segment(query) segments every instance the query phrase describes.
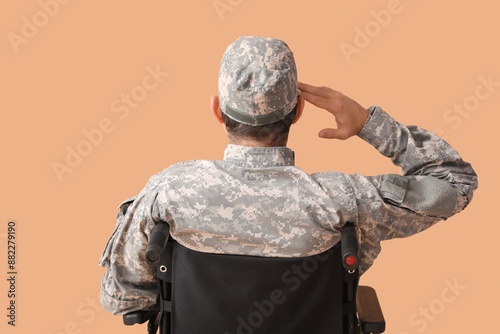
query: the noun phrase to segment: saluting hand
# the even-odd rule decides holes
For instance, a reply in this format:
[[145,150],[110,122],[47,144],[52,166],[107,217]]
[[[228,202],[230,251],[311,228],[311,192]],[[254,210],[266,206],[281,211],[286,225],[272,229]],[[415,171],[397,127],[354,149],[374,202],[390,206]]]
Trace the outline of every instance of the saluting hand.
[[361,106],[355,101],[339,92],[327,87],[318,87],[298,82],[299,94],[307,101],[318,107],[326,110],[332,114],[335,118],[337,128],[326,128],[321,130],[318,135],[322,138],[337,139],[344,140],[358,134],[363,128],[369,116],[369,111]]

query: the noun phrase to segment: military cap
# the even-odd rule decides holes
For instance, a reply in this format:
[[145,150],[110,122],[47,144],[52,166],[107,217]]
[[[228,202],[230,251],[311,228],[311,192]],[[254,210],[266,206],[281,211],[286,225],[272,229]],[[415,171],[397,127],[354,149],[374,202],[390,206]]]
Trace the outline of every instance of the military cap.
[[226,49],[220,64],[218,86],[221,111],[229,117],[241,123],[256,126],[273,123],[282,119],[292,111],[296,105],[298,93],[297,84],[297,72],[293,54],[286,43],[278,39],[249,36],[239,38]]

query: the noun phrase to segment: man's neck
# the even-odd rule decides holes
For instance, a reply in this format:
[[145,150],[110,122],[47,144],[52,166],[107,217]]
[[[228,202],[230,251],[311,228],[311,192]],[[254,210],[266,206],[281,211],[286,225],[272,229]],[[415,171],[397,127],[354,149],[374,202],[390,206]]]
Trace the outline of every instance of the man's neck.
[[228,144],[251,147],[286,147],[286,142],[282,145],[270,145],[266,143],[251,139],[242,139],[234,140],[230,138],[228,138]]

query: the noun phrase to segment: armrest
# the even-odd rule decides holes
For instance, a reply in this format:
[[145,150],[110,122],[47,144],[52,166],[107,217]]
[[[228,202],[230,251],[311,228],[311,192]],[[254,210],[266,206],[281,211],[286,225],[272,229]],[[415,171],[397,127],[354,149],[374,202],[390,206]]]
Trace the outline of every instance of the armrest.
[[360,324],[362,333],[370,333],[377,334],[385,332],[385,321],[376,293],[374,289],[368,286],[359,286],[357,290],[357,294],[356,301]]
[[123,320],[124,324],[128,326],[136,324],[142,324],[147,321],[154,318],[158,315],[158,311],[134,311],[136,312],[131,312],[124,315],[123,316]]
[[356,231],[354,227],[351,223],[347,223],[341,230],[341,243],[342,261],[343,267],[351,273],[355,271],[358,267],[358,240]]
[[146,260],[149,265],[156,267],[161,263],[162,259],[161,255],[167,243],[169,235],[169,225],[164,222],[159,222],[153,229],[150,239],[147,246],[146,253]]

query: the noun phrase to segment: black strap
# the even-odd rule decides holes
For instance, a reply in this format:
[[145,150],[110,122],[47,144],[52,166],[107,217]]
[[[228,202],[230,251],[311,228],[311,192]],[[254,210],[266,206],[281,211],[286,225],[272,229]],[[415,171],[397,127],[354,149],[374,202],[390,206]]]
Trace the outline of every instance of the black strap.
[[172,302],[167,300],[161,300],[160,307],[161,312],[167,312],[171,313],[172,311]]

